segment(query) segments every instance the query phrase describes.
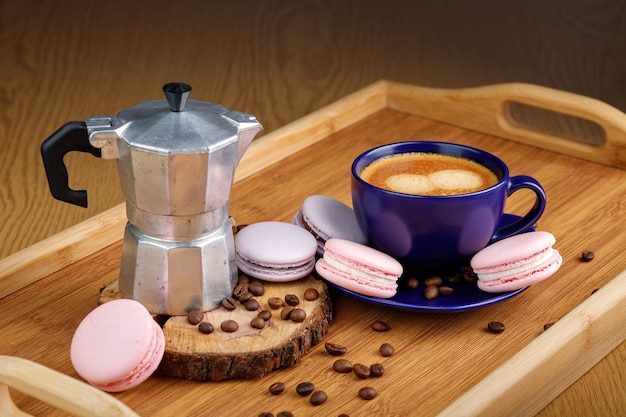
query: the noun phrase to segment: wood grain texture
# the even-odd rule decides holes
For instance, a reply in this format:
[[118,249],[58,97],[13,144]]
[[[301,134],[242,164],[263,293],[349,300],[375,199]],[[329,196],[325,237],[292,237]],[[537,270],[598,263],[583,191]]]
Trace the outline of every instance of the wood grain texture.
[[[264,2],[241,0],[224,4],[190,0],[183,3],[141,0],[125,3],[106,0],[95,3],[67,0],[44,3],[28,0],[17,2],[0,1],[0,103],[1,175],[0,200],[0,258],[12,254],[122,202],[114,161],[97,161],[87,154],[67,156],[73,186],[89,190],[90,207],[86,210],[50,199],[38,154],[39,143],[65,121],[82,119],[97,114],[113,114],[133,104],[160,96],[159,85],[172,80],[192,82],[195,98],[222,103],[228,107],[257,115],[268,133],[381,78],[423,86],[456,88],[514,81],[532,82],[594,97],[626,112],[626,42],[626,5],[617,0],[587,1],[554,0],[519,2],[445,0],[436,2],[388,1],[339,1]],[[594,416],[596,405],[608,407],[612,415],[625,414],[624,394],[613,388],[623,386],[626,346],[622,345],[542,412],[543,417],[581,413]]]

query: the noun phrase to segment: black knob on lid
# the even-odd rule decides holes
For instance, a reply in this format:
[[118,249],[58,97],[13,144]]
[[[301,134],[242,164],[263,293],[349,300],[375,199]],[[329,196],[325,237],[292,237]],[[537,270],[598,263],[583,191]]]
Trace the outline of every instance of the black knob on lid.
[[171,82],[163,86],[163,90],[169,105],[170,110],[174,112],[181,112],[183,111],[189,97],[191,89],[191,85],[181,82]]

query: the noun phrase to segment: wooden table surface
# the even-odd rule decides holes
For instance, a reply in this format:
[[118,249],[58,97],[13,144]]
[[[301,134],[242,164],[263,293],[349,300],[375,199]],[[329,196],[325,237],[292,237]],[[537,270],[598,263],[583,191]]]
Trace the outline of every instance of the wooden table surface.
[[[0,257],[6,257],[123,201],[115,162],[94,160],[90,155],[72,154],[66,158],[72,187],[88,189],[90,206],[83,210],[51,199],[37,148],[62,123],[99,114],[111,114],[142,101],[161,97],[160,87],[167,82],[180,79],[193,85],[193,98],[220,103],[231,109],[255,114],[268,133],[381,78],[424,86],[455,88],[513,81],[531,82],[591,96],[626,112],[626,5],[618,1],[572,2],[565,0],[509,3],[494,1],[442,1],[427,5],[408,1],[305,1],[297,2],[237,1],[230,2],[184,1],[83,2],[67,0],[44,2],[27,0],[19,2],[0,2],[0,104],[0,136],[2,143],[0,174],[4,182],[0,188]],[[626,345],[622,344],[542,411],[541,416],[574,415],[626,415]]]

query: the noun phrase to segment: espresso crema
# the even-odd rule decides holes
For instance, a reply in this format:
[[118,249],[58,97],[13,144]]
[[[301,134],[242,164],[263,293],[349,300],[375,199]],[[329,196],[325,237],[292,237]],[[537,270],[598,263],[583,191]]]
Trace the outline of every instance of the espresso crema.
[[436,196],[466,194],[489,188],[497,183],[498,179],[494,172],[488,168],[474,161],[464,158],[444,154],[411,152],[382,157],[368,165],[360,174],[361,178],[372,185],[395,192],[417,195],[429,195]]

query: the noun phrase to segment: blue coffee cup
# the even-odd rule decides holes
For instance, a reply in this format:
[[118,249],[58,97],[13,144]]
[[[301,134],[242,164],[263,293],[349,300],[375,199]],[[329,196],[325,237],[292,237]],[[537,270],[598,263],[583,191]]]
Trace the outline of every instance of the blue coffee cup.
[[[357,157],[352,164],[352,179],[351,183],[353,207],[360,227],[368,238],[372,246],[394,257],[406,265],[429,268],[453,267],[465,262],[472,256],[490,243],[531,229],[542,215],[546,204],[546,196],[543,188],[537,180],[526,175],[510,176],[508,167],[501,159],[486,151],[463,145],[445,142],[414,141],[388,144],[368,150]],[[497,176],[498,182],[489,188],[465,194],[439,196],[407,194],[391,191],[371,185],[359,176],[364,168],[381,157],[414,152],[451,155],[472,160],[490,169]],[[502,226],[502,220],[506,200],[511,194],[520,189],[531,189],[536,197],[534,204],[527,214]]]

